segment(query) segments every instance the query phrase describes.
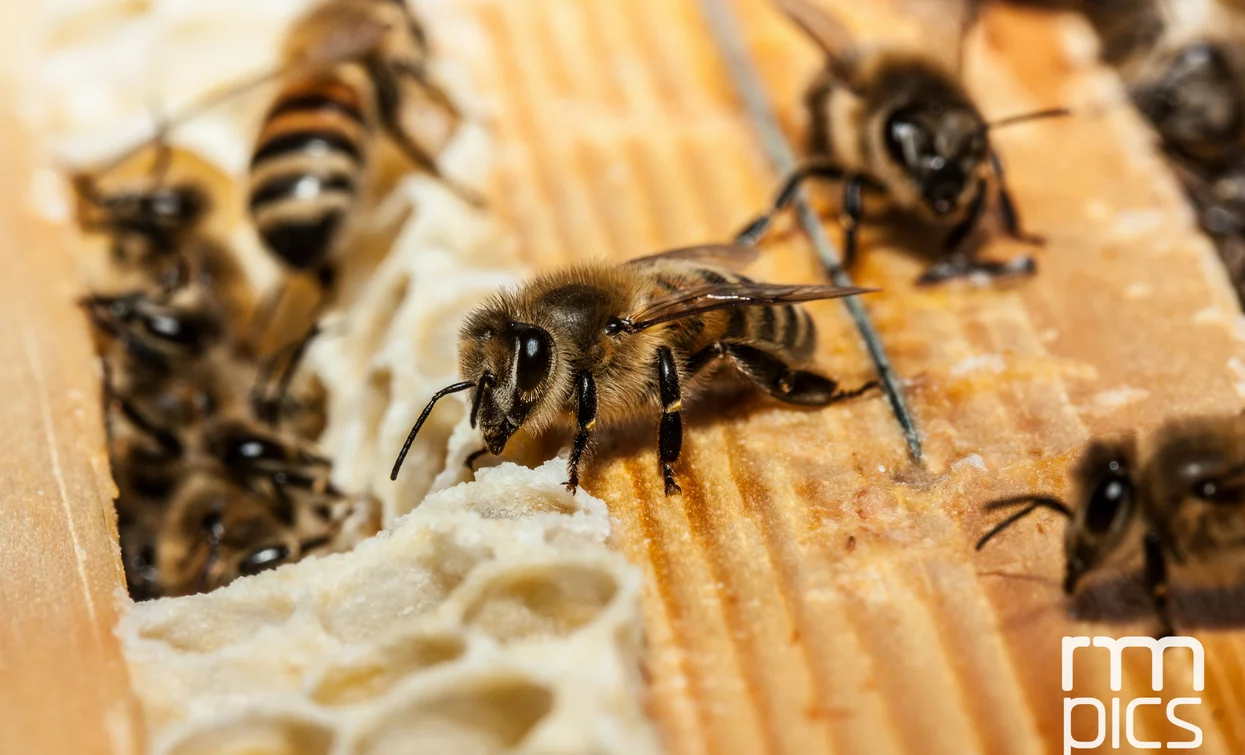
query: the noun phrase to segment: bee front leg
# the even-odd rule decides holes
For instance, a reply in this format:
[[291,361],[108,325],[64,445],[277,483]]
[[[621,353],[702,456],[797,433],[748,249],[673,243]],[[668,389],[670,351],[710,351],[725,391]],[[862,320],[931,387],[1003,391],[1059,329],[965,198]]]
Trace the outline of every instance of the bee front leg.
[[797,167],[784,181],[769,210],[760,215],[743,228],[737,235],[735,241],[741,244],[755,244],[764,236],[776,215],[794,202],[799,188],[805,180],[814,177],[833,180],[843,177],[842,169],[831,163],[825,158],[814,158]]
[[590,434],[595,425],[597,410],[597,400],[595,382],[591,372],[583,370],[576,377],[577,430],[568,464],[568,479],[564,484],[572,494],[577,489],[579,481],[579,466],[590,440]]
[[998,183],[999,211],[1007,234],[1012,237],[1024,243],[1040,246],[1045,244],[1045,239],[1041,236],[1027,233],[1022,230],[1018,212],[1015,203],[1007,186],[1003,167],[1000,159],[995,151],[991,149],[989,156],[991,168],[995,175]]
[[1160,624],[1160,639],[1174,634],[1168,599],[1168,586],[1166,562],[1160,538],[1154,531],[1148,531],[1144,538],[1145,577]]
[[477,460],[488,453],[487,447],[482,447],[467,456],[464,462],[464,466],[469,470],[473,472],[476,470],[474,466]]
[[663,412],[660,420],[658,438],[658,454],[666,496],[681,493],[681,489],[675,480],[673,465],[678,459],[682,446],[681,393],[678,370],[675,359],[671,350],[664,346],[658,349],[658,380]]
[[842,268],[849,268],[853,265],[857,250],[858,228],[863,215],[863,178],[857,174],[853,174],[845,181],[842,211],[840,221],[843,231],[843,239],[842,244],[843,258],[841,264]]

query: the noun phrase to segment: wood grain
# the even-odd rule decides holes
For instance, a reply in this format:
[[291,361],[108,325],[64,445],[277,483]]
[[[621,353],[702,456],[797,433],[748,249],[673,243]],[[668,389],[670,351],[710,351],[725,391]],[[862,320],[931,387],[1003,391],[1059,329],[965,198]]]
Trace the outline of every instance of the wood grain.
[[[683,497],[663,498],[652,450],[601,454],[587,487],[611,503],[619,548],[646,572],[651,706],[672,753],[1049,752],[1061,737],[1060,638],[1065,634],[1150,632],[1145,611],[1097,612],[1103,624],[1070,620],[1059,591],[1061,526],[1048,518],[1029,524],[977,558],[970,544],[986,525],[978,506],[996,495],[1038,488],[1062,494],[1076,449],[1092,435],[1150,425],[1175,414],[1240,410],[1238,308],[1143,126],[1125,107],[1100,114],[999,132],[997,140],[1028,227],[1047,235],[1037,280],[1011,287],[914,289],[910,283],[925,263],[873,226],[858,280],[887,289],[867,304],[911,396],[928,454],[923,469],[910,466],[899,432],[881,398],[807,412],[756,400],[694,407],[682,459]],[[504,203],[530,263],[543,268],[592,255],[623,259],[658,248],[723,238],[767,200],[777,178],[770,174],[693,0],[478,2],[491,46],[479,54],[478,72],[500,101]],[[993,10],[973,41],[969,78],[990,117],[1059,104],[1120,100],[1115,80],[1095,63],[1075,18]],[[792,137],[799,139],[799,92],[818,63],[813,49],[761,0],[734,2]],[[1241,751],[1241,632],[1204,630],[1213,680],[1200,714],[1209,752]],[[869,377],[865,355],[838,305],[812,306],[822,337],[820,365],[849,384]],[[816,281],[820,274],[804,242],[790,232],[755,267],[758,278]],[[922,33],[888,4],[831,2],[867,35]],[[1002,258],[1029,250],[994,238],[985,253]],[[1103,689],[1106,676],[1078,681],[1077,693]],[[1130,690],[1146,683],[1134,667],[1127,676]],[[1099,600],[1116,606],[1127,587]],[[1165,733],[1149,718],[1144,733]]]
[[[25,133],[11,106],[0,111],[0,131],[7,145],[0,155],[0,230],[5,236],[0,248],[0,364],[0,512],[0,753],[108,753],[124,755],[141,751],[145,737],[114,628],[125,594],[100,406],[100,377],[85,320],[74,305],[77,277],[67,250],[65,231],[34,220],[25,203],[32,182],[32,137]],[[16,101],[20,30],[30,28],[22,10],[7,8],[0,40],[6,60],[0,72],[0,97],[11,104]]]
[[[1036,518],[978,557],[969,545],[987,524],[978,505],[996,495],[1034,489],[1065,493],[1067,467],[1085,439],[1193,412],[1239,411],[1245,357],[1236,302],[1142,126],[1126,108],[1105,114],[1016,129],[997,138],[1027,225],[1049,237],[1037,279],[1014,287],[916,289],[909,285],[924,263],[872,224],[858,278],[887,289],[867,304],[911,396],[927,449],[924,467],[912,467],[886,404],[876,397],[818,411],[797,411],[757,399],[702,402],[689,410],[680,498],[664,498],[649,441],[600,453],[585,486],[611,503],[617,545],[645,573],[650,708],[671,753],[1033,753],[1053,751],[1060,738],[1059,638],[1066,634],[1141,633],[1153,630],[1136,585],[1125,578],[1079,603],[1074,621],[1059,592],[1061,524]],[[530,264],[542,268],[588,257],[629,258],[658,248],[723,238],[766,201],[775,184],[693,0],[478,0],[472,4],[488,45],[462,52],[497,103],[500,175],[495,198]],[[97,399],[98,377],[57,230],[33,223],[17,201],[29,186],[30,157],[21,148],[5,150],[1,309],[0,417],[6,430],[0,453],[0,753],[136,752],[143,747],[137,712],[113,634],[121,578]],[[990,115],[1119,94],[1116,82],[1069,41],[1085,30],[1073,18],[991,10],[974,43],[969,79]],[[1220,596],[1199,614],[1177,595],[1177,618],[1203,618],[1193,629],[1207,646],[1209,683],[1197,720],[1206,732],[1205,754],[1245,750],[1244,637]],[[761,0],[735,2],[792,137],[800,131],[799,91],[817,63],[815,53]],[[849,384],[869,378],[870,365],[840,306],[812,305],[821,336],[820,367]],[[781,232],[753,271],[765,280],[817,280],[822,273],[799,235]],[[920,34],[888,4],[830,0],[866,33]],[[1106,673],[1077,679],[1077,693],[1105,695]],[[1128,694],[1146,687],[1144,668],[1128,667]],[[1003,257],[1027,250],[993,239],[986,253]],[[0,126],[12,146],[29,143],[10,119]],[[1141,735],[1164,737],[1163,724],[1146,717]],[[1165,697],[1188,687],[1175,678]]]

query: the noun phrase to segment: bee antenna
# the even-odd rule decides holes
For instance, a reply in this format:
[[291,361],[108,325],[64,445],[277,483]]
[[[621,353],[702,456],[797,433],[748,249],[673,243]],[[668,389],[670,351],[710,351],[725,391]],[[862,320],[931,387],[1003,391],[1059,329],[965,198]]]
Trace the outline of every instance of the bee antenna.
[[1035,120],[1073,115],[1073,110],[1064,107],[1029,112],[1006,117],[984,124],[982,131],[989,131]]
[[485,371],[477,382],[470,415],[470,427],[474,429],[477,424],[477,420],[483,397],[485,390],[491,388],[494,383],[495,378],[491,372]]
[[449,394],[463,391],[477,385],[477,381],[463,381],[443,388],[434,394],[415,423],[406,440],[393,466],[390,477],[391,481],[396,481],[401,467],[415,438],[430,414],[435,405],[440,399]]
[[1024,495],[991,502],[985,506],[986,510],[990,511],[1025,503],[1030,504],[997,524],[976,543],[976,550],[980,550],[994,537],[1018,521],[1040,508],[1046,508],[1061,514],[1068,519],[1072,519],[1073,513],[1067,505],[1058,499],[1049,496],[1033,495]]

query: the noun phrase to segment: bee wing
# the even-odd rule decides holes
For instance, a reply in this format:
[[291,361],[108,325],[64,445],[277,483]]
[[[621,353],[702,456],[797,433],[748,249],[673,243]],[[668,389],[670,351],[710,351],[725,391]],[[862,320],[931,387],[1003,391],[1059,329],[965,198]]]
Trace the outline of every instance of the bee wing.
[[283,50],[286,61],[294,67],[308,66],[317,67],[362,57],[378,47],[390,29],[389,24],[371,14],[366,4],[325,3],[318,5],[295,22]]
[[641,310],[628,317],[630,331],[635,332],[663,323],[729,308],[752,306],[770,306],[779,304],[838,298],[876,291],[879,289],[811,284],[780,284],[744,282],[698,285],[697,286],[651,301]]
[[719,265],[732,269],[742,269],[754,261],[759,254],[758,246],[750,244],[705,244],[671,249],[632,259],[623,264],[630,265],[642,265],[661,260],[677,260],[701,262]]
[[828,58],[833,71],[842,76],[853,70],[860,53],[855,38],[848,28],[828,11],[808,0],[774,0],[775,5],[815,43],[824,51]]

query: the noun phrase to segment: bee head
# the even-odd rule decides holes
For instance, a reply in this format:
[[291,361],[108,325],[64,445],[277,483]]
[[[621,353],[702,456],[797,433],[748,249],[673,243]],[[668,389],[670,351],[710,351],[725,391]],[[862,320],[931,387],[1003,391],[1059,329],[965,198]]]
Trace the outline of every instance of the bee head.
[[1211,43],[1203,41],[1191,44],[1179,50],[1155,79],[1134,86],[1130,94],[1138,107],[1154,125],[1166,143],[1194,156],[1220,145],[1234,144],[1245,116],[1239,94],[1240,84],[1223,50]]
[[105,332],[115,337],[129,335],[126,341],[133,348],[138,348],[159,358],[190,359],[201,357],[220,335],[220,324],[214,317],[205,312],[162,304],[154,301],[146,294],[136,293],[117,296],[92,296],[83,300],[82,304],[94,324]]
[[1125,444],[1116,442],[1097,442],[1088,449],[1076,472],[1082,498],[1066,534],[1065,549],[1067,564],[1065,592],[1072,593],[1083,576],[1098,566],[1118,548],[1136,512],[1136,488],[1131,469],[1131,451]]
[[471,417],[473,427],[478,423],[490,454],[500,454],[511,436],[527,421],[534,411],[544,407],[554,384],[559,360],[553,336],[542,327],[504,317],[486,316],[469,322],[464,330],[463,347],[461,359],[463,374],[475,378]]
[[967,205],[976,186],[975,180],[988,157],[985,125],[979,114],[968,105],[916,101],[899,108],[892,113],[884,124],[884,142],[889,157],[897,163],[914,186],[924,206],[936,217],[944,217]]
[[204,191],[194,184],[175,185],[159,187],[143,195],[140,201],[140,208],[143,215],[159,226],[173,230],[187,228],[201,220],[208,208],[208,199]]

